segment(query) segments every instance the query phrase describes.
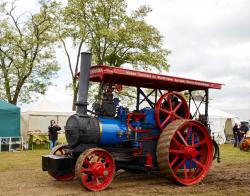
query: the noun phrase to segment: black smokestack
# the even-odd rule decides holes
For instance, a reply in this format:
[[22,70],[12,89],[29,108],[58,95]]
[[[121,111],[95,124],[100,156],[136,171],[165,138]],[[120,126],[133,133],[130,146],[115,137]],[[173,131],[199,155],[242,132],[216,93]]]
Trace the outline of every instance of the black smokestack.
[[88,103],[87,103],[89,84],[90,70],[91,64],[91,60],[92,54],[87,52],[82,52],[81,55],[80,73],[79,90],[78,95],[78,99],[76,104],[77,108],[77,114],[81,115],[79,116],[83,116],[87,115],[87,107]]

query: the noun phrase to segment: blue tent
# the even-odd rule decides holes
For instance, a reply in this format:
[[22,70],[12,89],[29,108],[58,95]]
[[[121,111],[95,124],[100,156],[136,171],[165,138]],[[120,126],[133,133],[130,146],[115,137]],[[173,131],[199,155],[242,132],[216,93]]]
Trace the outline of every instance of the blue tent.
[[0,100],[0,137],[20,137],[20,108],[16,106],[2,100]]

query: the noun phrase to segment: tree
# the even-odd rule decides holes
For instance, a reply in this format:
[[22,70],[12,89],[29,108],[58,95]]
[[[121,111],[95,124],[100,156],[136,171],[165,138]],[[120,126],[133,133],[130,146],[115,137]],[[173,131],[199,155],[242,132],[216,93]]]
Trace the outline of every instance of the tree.
[[[72,79],[73,99],[73,110],[75,110],[74,104],[76,101],[78,89],[78,82],[76,78],[76,74],[78,71],[80,53],[83,46],[85,46],[93,55],[93,60],[95,64],[107,64],[107,65],[119,67],[127,63],[138,69],[149,70],[154,67],[160,70],[168,70],[167,56],[170,52],[162,47],[163,38],[157,29],[145,22],[145,18],[152,10],[146,6],[142,6],[130,14],[127,14],[127,2],[124,0],[68,0],[67,6],[58,10],[62,10],[58,16],[59,37],[68,58],[68,63],[70,70]],[[65,41],[65,40],[70,38],[73,42],[73,46],[77,48],[76,61],[73,67],[72,58],[69,54],[69,50]]]
[[2,3],[0,6],[0,27],[1,25],[0,34],[0,98],[4,99],[13,104],[17,104],[17,102],[24,103],[28,103],[32,101],[37,94],[44,94],[50,84],[52,78],[59,69],[55,59],[55,53],[52,45],[56,40],[51,31],[53,28],[53,15],[51,14],[56,5],[51,3],[48,7],[47,2],[43,1],[40,2],[40,12],[36,14],[29,14],[29,16],[25,13],[18,16],[15,15],[15,0],[11,3]]

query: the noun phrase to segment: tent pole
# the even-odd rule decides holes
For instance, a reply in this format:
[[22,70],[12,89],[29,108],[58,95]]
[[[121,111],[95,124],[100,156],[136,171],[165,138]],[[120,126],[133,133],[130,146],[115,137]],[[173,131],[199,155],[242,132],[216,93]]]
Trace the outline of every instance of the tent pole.
[[21,151],[23,151],[23,137],[21,137]]
[[9,137],[9,153],[11,149],[11,137]]

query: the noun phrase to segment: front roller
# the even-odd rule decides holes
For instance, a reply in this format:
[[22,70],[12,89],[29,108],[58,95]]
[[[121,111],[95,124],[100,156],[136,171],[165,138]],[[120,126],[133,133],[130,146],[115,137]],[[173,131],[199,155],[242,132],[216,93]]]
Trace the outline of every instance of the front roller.
[[99,148],[92,148],[85,151],[78,157],[75,168],[75,174],[79,180],[82,185],[83,186],[87,189],[93,191],[99,191],[104,189],[109,186],[113,179],[115,174],[115,163],[110,153],[103,149]]
[[184,185],[191,185],[195,184],[199,182],[207,175],[208,171],[211,166],[213,158],[213,146],[212,141],[205,127],[200,123],[196,121],[192,120],[184,119],[176,120],[170,123],[162,132],[158,141],[157,148],[157,159],[160,170],[163,174],[167,176],[171,176],[174,180]]

